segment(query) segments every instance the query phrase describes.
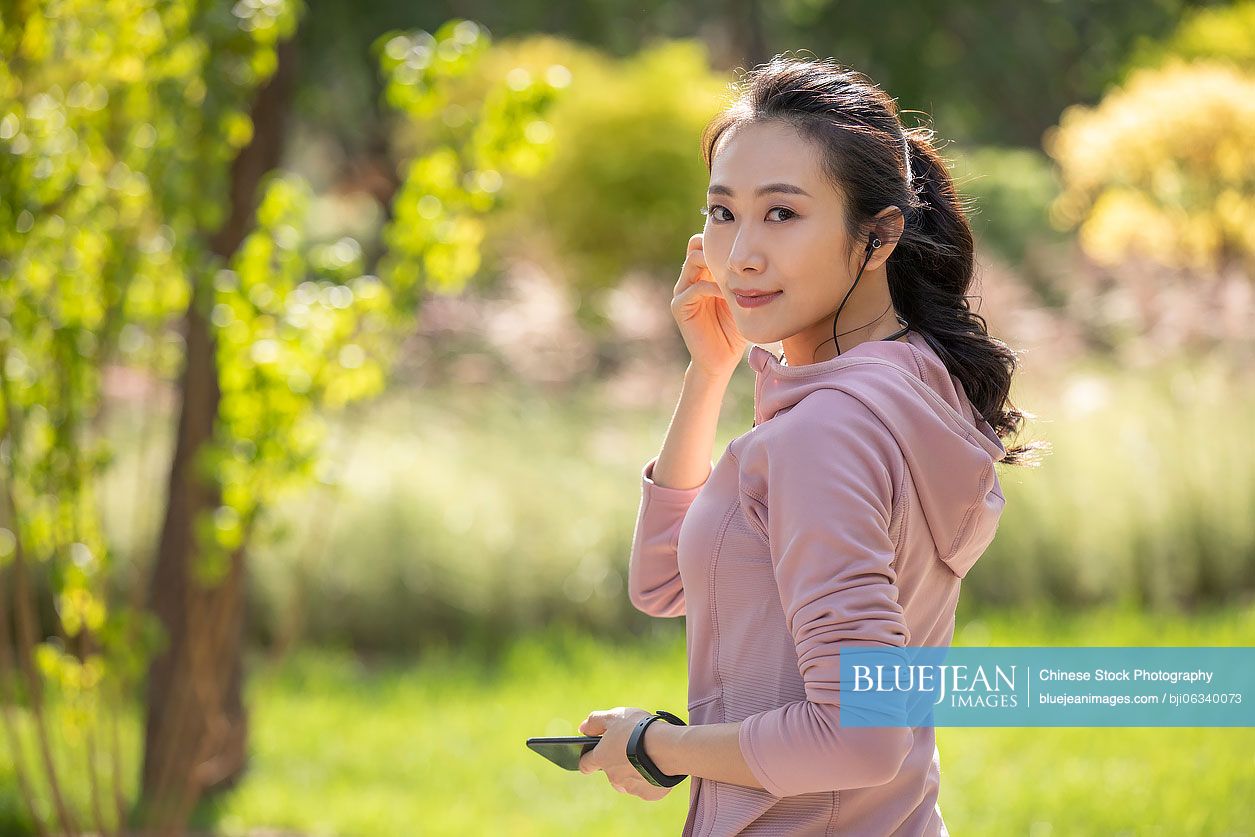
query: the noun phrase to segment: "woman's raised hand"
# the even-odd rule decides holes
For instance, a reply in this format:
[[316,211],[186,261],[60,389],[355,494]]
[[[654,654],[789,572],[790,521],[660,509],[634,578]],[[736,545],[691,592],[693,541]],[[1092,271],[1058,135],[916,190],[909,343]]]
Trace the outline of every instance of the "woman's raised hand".
[[748,341],[738,330],[729,307],[708,268],[704,257],[702,232],[690,237],[687,253],[680,276],[675,286],[671,308],[691,357],[694,368],[714,377],[729,377],[741,361]]

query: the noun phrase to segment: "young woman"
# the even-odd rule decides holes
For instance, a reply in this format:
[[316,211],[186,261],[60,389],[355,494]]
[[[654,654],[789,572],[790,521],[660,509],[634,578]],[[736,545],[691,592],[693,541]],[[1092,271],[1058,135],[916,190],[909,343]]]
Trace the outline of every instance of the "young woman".
[[[635,607],[657,617],[685,616],[689,667],[688,724],[676,725],[636,706],[593,712],[579,729],[603,740],[581,760],[581,772],[604,770],[615,789],[653,800],[668,793],[641,764],[643,751],[655,777],[691,777],[686,835],[933,835],[947,833],[937,801],[940,769],[933,727],[842,727],[839,652],[842,645],[949,646],[961,580],[993,539],[1004,503],[994,463],[1025,464],[1038,444],[1005,449],[1001,438],[1017,431],[1024,418],[1007,400],[1016,357],[969,307],[967,293],[973,278],[973,239],[947,170],[930,141],[932,131],[903,128],[893,99],[862,74],[833,62],[779,57],[749,73],[738,100],[712,122],[702,140],[710,176],[705,231],[692,237],[671,306],[691,356],[677,410],[661,451],[642,470],[642,495],[629,565],[629,597]],[[754,427],[731,442],[717,464],[709,461],[722,399],[745,346],[780,342],[784,357],[751,346],[748,361],[756,376]]]

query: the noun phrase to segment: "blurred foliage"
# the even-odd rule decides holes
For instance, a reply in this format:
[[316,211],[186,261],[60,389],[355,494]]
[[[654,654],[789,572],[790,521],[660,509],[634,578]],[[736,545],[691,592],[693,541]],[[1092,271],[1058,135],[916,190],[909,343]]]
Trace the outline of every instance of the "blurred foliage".
[[[313,543],[307,540],[260,545],[251,580],[249,620],[256,641],[268,646],[294,610],[299,612],[308,642],[406,653],[507,636],[557,622],[608,633],[641,630],[653,621],[631,609],[623,590],[638,495],[639,470],[664,433],[671,413],[654,408],[627,409],[599,400],[591,387],[578,390],[560,404],[524,386],[479,388],[453,385],[415,394],[396,391],[371,405],[370,413],[334,426],[336,438],[354,438],[334,518]],[[964,601],[979,605],[1083,607],[1118,602],[1161,612],[1249,599],[1255,592],[1255,527],[1247,511],[1255,502],[1255,466],[1244,438],[1255,411],[1251,390],[1220,358],[1167,361],[1136,377],[1113,365],[1094,362],[1063,373],[1056,385],[1032,378],[1017,382],[1017,402],[1050,419],[1032,432],[1047,434],[1056,451],[1050,464],[1033,473],[1002,473],[1008,506],[996,539],[964,583]],[[716,450],[748,427],[753,378],[737,375],[725,403]],[[311,509],[293,497],[274,513],[297,529],[307,526]],[[124,511],[131,461],[110,482],[111,509]]]
[[251,136],[247,111],[253,91],[275,68],[274,44],[293,31],[300,6],[296,2],[180,3],[122,0],[114,3],[76,2],[6,6],[0,29],[0,238],[0,434],[11,530],[0,528],[0,567],[19,554],[51,577],[60,631],[91,653],[71,653],[60,636],[40,645],[36,660],[47,681],[91,704],[105,658],[112,674],[128,682],[139,674],[154,628],[139,613],[107,608],[101,592],[111,561],[97,514],[96,477],[113,454],[108,441],[94,431],[100,408],[100,368],[119,358],[172,376],[181,364],[181,338],[166,322],[189,303],[191,277],[204,268],[205,248],[199,233],[221,223],[227,192],[226,165]]
[[534,176],[515,186],[511,210],[499,217],[494,226],[504,234],[500,248],[542,259],[571,289],[578,303],[577,318],[589,327],[601,322],[600,292],[616,285],[627,271],[639,270],[665,276],[677,276],[688,237],[702,229],[701,209],[708,177],[701,159],[699,140],[703,126],[728,98],[728,80],[710,69],[706,49],[695,40],[654,44],[628,59],[615,59],[552,38],[535,37],[508,44],[506,54],[524,66],[540,66],[558,59],[572,70],[570,92],[552,110],[554,158]]
[[[490,51],[486,33],[472,21],[451,20],[434,33],[389,33],[379,39],[381,71],[387,78],[386,99],[431,141],[427,151],[409,165],[406,178],[393,203],[394,219],[383,232],[389,248],[376,274],[359,273],[361,246],[351,238],[309,246],[305,239],[310,197],[308,186],[292,174],[271,178],[257,214],[257,228],[242,245],[230,269],[217,274],[213,323],[219,336],[221,444],[203,458],[204,471],[223,485],[223,505],[202,530],[226,550],[244,543],[259,514],[286,490],[303,487],[313,477],[335,484],[319,457],[325,437],[324,414],[381,392],[400,340],[412,327],[424,289],[458,293],[476,270],[484,216],[495,208],[503,174],[533,170],[543,158],[548,133],[537,128],[558,87],[547,81],[497,75],[474,108],[451,102],[451,91]],[[278,523],[266,532],[272,537],[289,537],[292,528]],[[226,571],[225,550],[219,549],[213,574]]]
[[783,3],[686,3],[664,0],[520,0],[510,3],[380,0],[347,4],[315,0],[316,12],[301,32],[305,53],[325,57],[308,69],[301,102],[306,119],[354,153],[371,148],[378,123],[371,113],[373,70],[361,57],[380,31],[394,27],[432,29],[451,16],[474,17],[501,40],[540,31],[624,58],[663,40],[699,38],[711,49],[714,68],[721,73],[752,66],[783,50],[808,50],[865,69],[906,107],[928,110],[944,134],[977,145],[1034,147],[1067,105],[1095,101],[1121,76],[1128,53],[1141,42],[1170,34],[1184,13],[1194,8],[1227,8],[1230,0],[1108,0],[1058,0],[1048,3],[1010,4],[996,0],[968,0],[958,3],[900,0],[886,16],[882,0],[793,0]]
[[[546,116],[569,82],[569,70],[556,63],[533,69],[512,64],[504,74],[500,63],[486,63],[487,33],[473,22],[456,20],[446,23],[433,37],[425,33],[386,33],[374,43],[386,81],[385,98],[408,118],[413,157],[394,201],[394,216],[382,232],[388,250],[378,267],[401,310],[412,310],[423,290],[457,294],[480,267],[480,245],[484,236],[484,217],[498,206],[505,177],[535,173],[549,156],[553,130]],[[490,74],[477,76],[483,66]]]
[[1255,77],[1224,64],[1172,62],[1161,68],[1139,70],[1095,108],[1076,106],[1065,112],[1057,130],[1048,135],[1045,148],[1059,163],[1065,188],[1055,206],[1056,221],[1079,229],[1080,246],[1098,262],[1114,263],[1134,254],[1145,254],[1167,265],[1202,271],[1234,267],[1255,268],[1255,169],[1249,162],[1255,151]]
[[1143,40],[1138,43],[1127,62],[1128,73],[1144,68],[1161,66],[1174,58],[1189,61],[1201,59],[1228,62],[1249,72],[1255,71],[1255,1],[1242,0],[1230,7],[1195,9],[1189,10],[1172,33],[1159,41]]
[[[987,246],[1009,262],[1022,266],[1029,244],[1040,241],[1059,242],[1066,238],[1049,224],[1050,206],[1059,194],[1059,180],[1051,160],[1039,150],[1028,148],[998,147],[976,147],[957,151],[951,169],[956,188],[963,196],[974,200],[975,208],[969,219],[979,251]],[[1039,288],[1049,302],[1052,298],[1049,289]]]
[[[1165,0],[1151,4],[1130,0],[1098,5],[1070,0],[1039,6],[1009,6],[987,0],[960,4],[908,3],[889,21],[874,0],[812,0],[773,7],[700,9],[656,2],[630,9],[617,0],[605,0],[575,9],[522,3],[486,9],[476,18],[502,36],[500,56],[512,55],[535,74],[554,62],[571,68],[572,94],[553,116],[555,156],[551,169],[519,193],[520,201],[485,232],[485,282],[499,280],[508,257],[532,256],[572,288],[583,326],[602,325],[598,291],[633,268],[672,277],[689,230],[688,205],[704,180],[695,148],[700,128],[719,105],[731,72],[769,58],[750,49],[829,55],[867,71],[896,97],[909,124],[913,108],[925,108],[941,131],[987,166],[969,185],[981,211],[974,221],[983,243],[1026,271],[1025,279],[1049,304],[1058,304],[1065,290],[1053,287],[1038,259],[1025,259],[1035,244],[1061,241],[1064,230],[1052,227],[1049,207],[1061,187],[1038,150],[1044,134],[1069,104],[1097,102],[1111,85],[1123,78],[1131,52],[1196,51],[1241,53],[1251,4]],[[311,129],[335,136],[349,154],[376,153],[380,125],[370,112],[353,44],[375,39],[379,27],[407,19],[436,21],[449,12],[438,3],[417,8],[380,0],[351,9],[328,8],[301,35],[326,61],[311,69],[304,83],[318,88],[304,97]],[[645,68],[647,54],[669,51],[656,74]],[[626,224],[609,200],[637,210]],[[405,158],[413,138],[403,137],[395,153]]]
[[[18,635],[19,660],[33,651],[33,666],[24,663],[21,699],[39,705],[49,696],[63,705],[56,734],[80,749],[106,727],[101,703],[137,685],[149,652],[160,639],[154,618],[137,610],[107,603],[106,583],[115,566],[99,515],[98,477],[114,452],[96,426],[102,412],[101,369],[111,362],[130,362],[170,377],[181,367],[182,337],[169,323],[185,309],[210,260],[204,236],[222,224],[228,199],[227,165],[252,138],[248,112],[254,91],[276,68],[275,45],[294,31],[300,2],[175,3],[129,0],[107,3],[71,2],[6,4],[0,24],[0,253],[0,445],[5,497],[0,570],[9,562]],[[34,608],[30,577],[47,579],[55,611],[50,632],[22,616]],[[59,828],[76,830],[58,802],[63,776],[45,755],[40,773],[56,792]],[[52,818],[52,809],[30,812],[41,825]],[[102,766],[88,763],[94,782]]]
[[[276,44],[295,30],[300,0],[163,3],[136,1],[109,4],[63,3],[5,11],[0,35],[0,259],[0,432],[8,528],[0,528],[0,567],[16,558],[41,563],[51,581],[59,637],[33,636],[38,675],[49,689],[74,701],[77,730],[92,721],[101,685],[133,684],[157,639],[152,618],[124,607],[105,607],[110,556],[100,523],[96,479],[114,453],[96,428],[101,409],[101,368],[112,361],[144,366],[169,379],[182,368],[181,316],[189,304],[205,305],[215,339],[220,398],[213,442],[197,453],[200,476],[220,489],[221,504],[197,518],[196,572],[202,584],[214,584],[227,571],[230,552],[282,534],[282,527],[259,530],[268,506],[316,476],[322,431],[320,414],[381,391],[395,345],[413,322],[423,285],[457,289],[476,271],[481,216],[492,210],[502,174],[532,168],[549,137],[540,118],[556,86],[502,77],[465,124],[412,166],[394,207],[400,223],[389,231],[394,250],[377,275],[363,273],[356,241],[310,242],[306,234],[309,188],[299,176],[278,173],[263,180],[255,227],[224,265],[209,244],[230,208],[228,164],[254,136],[249,111],[255,90],[276,70]],[[445,81],[468,71],[488,48],[485,32],[470,21],[452,20],[434,34],[412,33],[399,62],[385,58],[392,103],[415,120],[439,121]]]
[[1145,255],[1169,267],[1200,271],[1222,271],[1232,266],[1249,271],[1255,264],[1255,170],[1249,163],[1255,147],[1255,2],[1245,0],[1231,7],[1191,10],[1173,31],[1159,40],[1143,39],[1128,60],[1124,78],[1095,106],[1072,105],[1045,137],[1045,149],[1058,161],[1064,186],[1051,215],[1057,225],[1078,230],[1081,247],[1096,261],[1110,266],[1131,256]]
[[1138,43],[1171,33],[1186,9],[1203,5],[1228,5],[1227,0],[1209,4],[1195,0],[1111,0],[1101,3],[1071,0],[1032,4],[1010,4],[993,0],[966,0],[960,3],[937,3],[920,0],[895,3],[893,16],[886,16],[879,0],[800,0],[782,4],[768,14],[785,19],[767,29],[774,49],[807,49],[824,56],[832,55],[863,70],[897,98],[903,110],[919,108],[928,112],[943,134],[972,144],[1037,147],[1043,134],[1069,104],[1095,101],[1122,74],[1127,55]]
[[[1190,50],[1209,39],[1239,54],[1244,11],[1225,0],[1121,0],[1103,5],[1069,0],[1038,6],[1012,6],[987,0],[959,4],[909,3],[885,20],[876,0],[813,0],[776,6],[703,8],[663,2],[627,7],[619,0],[602,0],[571,7],[522,3],[480,9],[475,18],[502,38],[500,55],[515,55],[536,74],[556,62],[572,70],[572,97],[553,118],[554,171],[520,193],[521,202],[485,231],[484,283],[498,282],[510,257],[531,256],[572,288],[583,326],[602,326],[598,290],[634,268],[672,277],[689,228],[687,196],[703,176],[695,156],[697,135],[736,68],[747,68],[781,50],[831,56],[867,71],[897,99],[909,124],[913,108],[925,109],[942,132],[989,166],[971,186],[982,215],[974,219],[983,243],[1020,269],[1041,298],[1056,306],[1065,292],[1045,274],[1053,256],[1027,257],[1037,244],[1064,238],[1049,220],[1059,178],[1031,155],[1068,105],[1094,103],[1124,74],[1133,51]],[[350,161],[389,152],[390,129],[374,110],[373,75],[360,57],[381,28],[407,21],[433,25],[453,11],[438,3],[416,7],[389,0],[375,0],[349,8],[327,4],[301,34],[308,51],[327,58],[308,68],[301,98],[310,133],[329,138]],[[640,94],[657,82],[646,72],[628,77],[645,54],[669,45],[707,55],[706,60],[676,61],[661,93]],[[637,211],[629,225],[606,207],[626,196]],[[403,133],[391,156],[409,157],[414,138]],[[679,114],[658,113],[682,94],[690,96]],[[656,158],[644,171],[631,163],[644,148]],[[669,128],[651,133],[632,114],[642,119]]]
[[[201,453],[203,474],[221,486],[223,500],[212,516],[202,519],[199,536],[219,548],[206,548],[198,568],[202,583],[210,583],[227,572],[229,552],[248,542],[261,513],[285,491],[302,488],[316,475],[323,432],[321,410],[336,410],[351,402],[381,391],[391,343],[387,327],[392,317],[390,295],[377,277],[361,274],[345,280],[307,278],[307,265],[312,259],[302,235],[308,204],[308,186],[291,175],[277,175],[265,184],[254,231],[246,238],[228,267],[216,272],[211,320],[216,336],[220,394],[216,444]],[[324,255],[323,266],[336,257]]]

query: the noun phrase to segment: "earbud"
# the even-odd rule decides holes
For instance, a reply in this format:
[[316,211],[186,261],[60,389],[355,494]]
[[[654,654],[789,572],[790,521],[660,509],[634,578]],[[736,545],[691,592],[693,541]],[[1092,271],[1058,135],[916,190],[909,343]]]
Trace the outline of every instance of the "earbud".
[[872,249],[876,249],[882,246],[881,240],[876,236],[872,235],[870,239],[869,246]]

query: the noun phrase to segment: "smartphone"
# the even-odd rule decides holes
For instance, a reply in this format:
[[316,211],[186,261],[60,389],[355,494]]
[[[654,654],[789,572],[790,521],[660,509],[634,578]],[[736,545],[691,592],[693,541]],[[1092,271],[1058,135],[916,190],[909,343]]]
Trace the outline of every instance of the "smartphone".
[[572,771],[579,771],[579,760],[583,754],[593,749],[601,739],[601,736],[562,736],[558,737],[529,737],[526,742],[528,747],[559,766]]

